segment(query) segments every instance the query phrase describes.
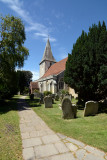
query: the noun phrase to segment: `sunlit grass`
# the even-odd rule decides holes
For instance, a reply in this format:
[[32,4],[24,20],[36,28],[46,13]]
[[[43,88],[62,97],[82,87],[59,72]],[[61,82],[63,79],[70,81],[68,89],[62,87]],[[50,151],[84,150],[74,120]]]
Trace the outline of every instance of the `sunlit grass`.
[[27,101],[29,104],[37,114],[47,123],[49,127],[55,131],[76,139],[81,141],[87,144],[98,148],[102,150],[107,152],[107,114],[105,113],[94,116],[84,117],[83,114],[83,110],[78,110],[76,119],[72,119],[66,120],[62,119],[62,112],[59,108],[58,104],[60,103],[59,101],[55,101],[55,104],[53,104],[53,108],[45,108],[43,104],[39,106],[39,104],[36,99],[33,101],[27,99]]
[[0,160],[22,160],[22,145],[20,133],[19,124],[19,117],[17,111],[17,98],[20,96],[15,96],[15,99],[7,100],[3,102],[0,102]]

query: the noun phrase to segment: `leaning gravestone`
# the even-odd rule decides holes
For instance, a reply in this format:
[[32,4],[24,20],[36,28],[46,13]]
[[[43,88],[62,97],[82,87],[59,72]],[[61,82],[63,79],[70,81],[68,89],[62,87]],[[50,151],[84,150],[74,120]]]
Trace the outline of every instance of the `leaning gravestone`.
[[94,101],[89,101],[85,103],[84,114],[84,116],[89,116],[94,115],[98,113],[98,103]]
[[62,101],[62,106],[63,116],[61,116],[65,119],[74,119],[75,115],[74,110],[74,108],[71,103],[70,99],[65,97]]
[[44,99],[45,108],[52,108],[53,107],[52,102],[52,97],[48,96],[47,95]]

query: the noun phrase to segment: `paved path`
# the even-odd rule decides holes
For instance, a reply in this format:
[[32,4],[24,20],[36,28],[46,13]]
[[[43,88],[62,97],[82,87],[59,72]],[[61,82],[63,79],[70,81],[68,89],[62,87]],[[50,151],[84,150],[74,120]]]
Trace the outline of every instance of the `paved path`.
[[21,134],[22,138],[23,152],[23,156],[24,160],[107,160],[107,154],[104,153],[104,152],[84,144],[84,143],[81,142],[74,139],[70,138],[58,133],[53,132],[39,116],[30,108],[29,108],[24,99],[22,99],[18,101],[19,106],[20,126]]

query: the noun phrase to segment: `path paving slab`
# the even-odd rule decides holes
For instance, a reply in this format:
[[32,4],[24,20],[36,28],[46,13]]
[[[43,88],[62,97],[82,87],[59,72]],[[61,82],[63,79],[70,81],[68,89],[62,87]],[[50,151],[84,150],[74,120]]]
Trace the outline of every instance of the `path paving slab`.
[[76,151],[75,154],[78,160],[83,160],[83,158],[84,158],[86,154],[86,150],[82,149],[80,149]]
[[104,152],[97,149],[93,147],[87,145],[86,147],[85,145],[85,149],[90,152],[99,156],[103,157],[105,154]]
[[26,160],[107,160],[107,153],[106,153],[95,148],[85,144],[77,140],[68,137],[59,133],[56,133],[50,129],[47,125],[31,108],[26,104],[24,98],[26,97],[22,97],[22,99],[20,99],[18,104],[19,106],[20,127],[23,149],[23,159]]
[[48,145],[43,145],[35,147],[34,148],[35,154],[37,159],[38,158],[46,157],[50,156],[55,155],[59,153],[55,147],[54,144],[46,144]]
[[91,152],[90,154],[86,154],[88,155],[83,159],[86,160],[104,160],[104,158],[103,157],[99,157],[95,155],[94,156]]
[[51,135],[44,136],[43,135],[42,140],[44,144],[53,143],[60,141],[60,138],[55,134]]
[[84,147],[85,145],[85,144],[81,142],[74,139],[68,137],[68,138],[65,139],[68,140],[68,141],[77,145],[81,147]]
[[55,142],[55,147],[56,147],[59,153],[63,153],[71,151],[67,148],[67,146],[62,142],[57,142],[56,144]]
[[66,154],[62,154],[51,157],[51,159],[49,160],[76,160],[76,159],[73,155],[72,153],[64,153]]
[[23,158],[26,160],[35,160],[35,156],[33,147],[29,148],[23,149]]
[[41,145],[42,143],[41,139],[39,138],[28,138],[30,139],[26,139],[22,140],[23,148],[33,147],[34,146]]
[[79,148],[77,146],[71,143],[66,143],[67,147],[72,151],[75,151]]

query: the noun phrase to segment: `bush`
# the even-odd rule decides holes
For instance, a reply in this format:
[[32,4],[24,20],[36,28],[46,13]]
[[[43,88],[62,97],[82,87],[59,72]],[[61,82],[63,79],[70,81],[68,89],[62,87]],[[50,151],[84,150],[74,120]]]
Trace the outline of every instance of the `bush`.
[[40,93],[39,90],[35,89],[34,92],[36,93]]
[[34,100],[34,94],[31,94],[30,97],[31,100]]
[[66,90],[61,90],[61,94],[65,95],[70,93]]
[[29,92],[29,88],[27,87],[25,87],[23,93],[24,94],[28,94]]
[[44,96],[48,96],[49,95],[53,93],[50,91],[44,91]]

